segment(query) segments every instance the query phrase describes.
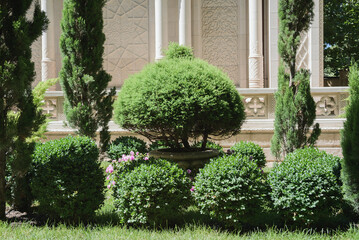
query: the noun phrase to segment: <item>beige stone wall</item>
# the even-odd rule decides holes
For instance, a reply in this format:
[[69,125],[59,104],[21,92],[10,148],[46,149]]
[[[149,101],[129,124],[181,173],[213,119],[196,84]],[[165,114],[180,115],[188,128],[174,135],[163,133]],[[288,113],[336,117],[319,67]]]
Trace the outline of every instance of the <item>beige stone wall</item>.
[[128,76],[141,70],[149,61],[149,36],[148,38],[149,21],[148,0],[109,0],[104,9],[104,30],[106,37],[104,59],[104,67],[107,72],[112,75],[112,81],[109,86],[120,87]]

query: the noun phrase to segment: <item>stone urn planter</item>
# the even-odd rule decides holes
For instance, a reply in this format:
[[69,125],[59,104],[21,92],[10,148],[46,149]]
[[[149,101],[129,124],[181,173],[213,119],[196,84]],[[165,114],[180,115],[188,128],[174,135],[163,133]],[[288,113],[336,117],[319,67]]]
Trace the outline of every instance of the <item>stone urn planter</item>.
[[149,153],[150,157],[165,159],[170,160],[176,162],[179,166],[185,170],[188,169],[192,169],[190,170],[202,168],[211,158],[216,157],[219,155],[219,151],[215,149],[205,149],[207,150],[193,149],[196,151],[173,151],[172,149],[166,148],[164,149],[160,149],[154,150]]

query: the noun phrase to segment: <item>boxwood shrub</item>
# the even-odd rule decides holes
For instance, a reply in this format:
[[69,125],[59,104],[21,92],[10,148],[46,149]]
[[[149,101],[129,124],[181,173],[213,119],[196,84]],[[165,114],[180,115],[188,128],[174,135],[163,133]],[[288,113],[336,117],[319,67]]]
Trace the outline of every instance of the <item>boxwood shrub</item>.
[[[190,192],[191,186],[190,181],[183,170],[174,163],[160,159],[153,159],[145,161],[140,160],[133,160],[134,164],[128,164],[128,162],[122,162],[132,169],[128,171],[121,170],[115,178],[117,182],[113,187],[113,192],[115,208],[123,223],[134,225],[144,225],[159,226],[164,224],[168,221],[172,220],[186,207],[190,204]],[[116,170],[112,173],[116,175]]]
[[254,162],[245,157],[238,155],[232,155],[214,159],[202,169],[200,171],[196,178],[193,195],[196,203],[203,214],[209,214],[212,218],[217,219],[224,223],[227,227],[241,228],[242,224],[252,224],[253,220],[263,211],[261,207],[265,204],[267,197],[268,187],[266,186],[262,172]]
[[129,155],[131,151],[135,152],[146,153],[147,151],[146,142],[145,142],[141,139],[131,136],[123,136],[119,137],[110,143],[107,153],[109,157],[110,158],[116,160],[120,159],[124,155]]
[[[181,148],[181,143],[188,151],[191,147],[188,139],[202,139],[206,142],[209,135],[224,137],[239,133],[242,124],[245,118],[244,107],[240,96],[233,83],[226,74],[216,67],[209,64],[203,60],[189,57],[190,51],[183,52],[183,47],[178,48],[173,44],[169,47],[170,57],[148,65],[140,72],[131,76],[125,82],[114,105],[114,121],[124,128],[141,134],[154,141],[161,140],[169,144],[171,148]],[[181,51],[178,55],[173,51]]]
[[274,207],[286,223],[303,226],[307,226],[313,223],[314,224],[334,216],[340,208],[342,196],[340,189],[340,182],[339,178],[340,168],[340,158],[314,148],[307,148],[303,149],[299,149],[292,153],[288,154],[283,162],[275,167],[269,174],[268,179],[271,189],[270,195],[273,201]]
[[228,152],[231,154],[238,155],[247,156],[253,161],[261,168],[265,167],[266,163],[266,158],[262,148],[259,145],[252,142],[245,141],[241,141],[232,146]]
[[39,201],[39,210],[53,218],[58,218],[71,221],[76,221],[81,220],[85,221],[92,217],[97,209],[100,207],[104,200],[104,186],[105,176],[98,160],[99,152],[95,142],[86,137],[73,137],[69,136],[62,139],[50,141],[36,146],[33,156],[34,168],[31,188],[35,199]]

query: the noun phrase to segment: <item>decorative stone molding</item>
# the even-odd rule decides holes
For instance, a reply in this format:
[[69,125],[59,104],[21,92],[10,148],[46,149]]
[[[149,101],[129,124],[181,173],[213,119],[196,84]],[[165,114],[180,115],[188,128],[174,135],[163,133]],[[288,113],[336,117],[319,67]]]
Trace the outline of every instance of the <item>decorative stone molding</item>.
[[[242,88],[237,88],[238,91],[243,98],[247,119],[257,119],[261,120],[264,119],[273,120],[275,116],[275,103],[274,94],[277,89],[267,88],[258,89]],[[344,107],[346,106],[348,95],[348,87],[323,87],[321,88],[312,88],[312,95],[316,105],[317,115],[317,119],[327,119],[329,118],[334,119],[340,117],[344,112]],[[51,114],[50,119],[60,121],[65,120],[63,105],[64,99],[62,91],[50,91],[46,93],[44,111],[46,113]]]

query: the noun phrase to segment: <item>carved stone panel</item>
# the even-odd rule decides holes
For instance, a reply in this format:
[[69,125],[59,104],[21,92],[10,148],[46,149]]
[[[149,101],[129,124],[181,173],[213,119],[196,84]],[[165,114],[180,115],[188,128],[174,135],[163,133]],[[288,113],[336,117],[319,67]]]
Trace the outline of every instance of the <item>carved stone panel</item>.
[[322,96],[319,101],[316,102],[316,115],[319,116],[329,117],[333,117],[338,115],[338,103],[336,95],[331,96],[327,95],[326,96]]
[[250,118],[263,118],[267,117],[266,101],[266,97],[264,96],[255,96],[251,97],[245,97],[244,101],[245,107],[245,112],[247,117]]
[[111,74],[113,78],[110,86],[120,87],[128,76],[141,70],[149,61],[148,30],[149,25],[148,0],[109,0],[106,4],[104,10],[104,31],[106,34],[104,64],[106,70]]
[[239,31],[238,0],[202,0],[202,47],[202,56],[210,63],[224,70],[234,82],[239,87]]
[[49,119],[56,120],[57,118],[57,99],[48,99],[44,100],[44,106],[42,107],[44,114],[47,114]]

